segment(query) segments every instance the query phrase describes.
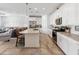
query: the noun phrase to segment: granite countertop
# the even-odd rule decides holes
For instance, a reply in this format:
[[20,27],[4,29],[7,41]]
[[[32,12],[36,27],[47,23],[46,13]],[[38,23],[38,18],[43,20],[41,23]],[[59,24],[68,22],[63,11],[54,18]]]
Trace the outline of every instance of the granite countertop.
[[63,35],[68,37],[69,38],[70,38],[78,43],[79,43],[79,35],[70,33],[64,32],[57,32]]

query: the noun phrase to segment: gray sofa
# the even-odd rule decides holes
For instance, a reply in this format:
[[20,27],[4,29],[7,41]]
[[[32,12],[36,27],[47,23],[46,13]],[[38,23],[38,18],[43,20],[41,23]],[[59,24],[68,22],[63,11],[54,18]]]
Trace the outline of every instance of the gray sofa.
[[11,38],[12,30],[14,29],[9,29],[5,31],[3,31],[1,32],[0,30],[0,41],[7,41],[8,39],[8,42]]

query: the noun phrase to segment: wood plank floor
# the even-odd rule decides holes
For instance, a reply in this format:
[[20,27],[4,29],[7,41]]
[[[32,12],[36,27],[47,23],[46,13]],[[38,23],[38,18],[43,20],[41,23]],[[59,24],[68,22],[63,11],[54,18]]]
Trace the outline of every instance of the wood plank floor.
[[53,43],[55,42],[51,42],[53,41],[49,38],[49,36],[45,34],[41,34],[40,37],[40,46],[41,44],[40,48],[27,48],[15,47],[15,40],[13,39],[10,40],[10,42],[6,42],[0,41],[0,55],[63,55],[63,52]]

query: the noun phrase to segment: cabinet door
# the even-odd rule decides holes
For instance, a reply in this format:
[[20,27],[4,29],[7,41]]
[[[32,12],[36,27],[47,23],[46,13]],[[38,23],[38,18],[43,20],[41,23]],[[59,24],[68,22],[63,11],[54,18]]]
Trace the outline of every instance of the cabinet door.
[[69,40],[68,42],[67,38],[62,37],[62,49],[66,55],[67,53],[68,55],[69,44]]
[[77,52],[76,50],[78,56],[79,54],[79,44],[77,44]]
[[60,35],[58,33],[57,36],[57,43],[60,48],[62,48],[62,40]]
[[79,54],[79,46],[76,45],[78,44],[73,41],[69,40],[69,47],[68,54],[71,55],[75,55]]
[[79,44],[71,38],[65,36],[61,34],[57,34],[57,42],[58,46],[62,49],[65,54],[70,55],[79,55]]
[[48,29],[48,34],[52,39],[52,29]]
[[58,46],[62,49],[65,54],[67,54],[68,53],[69,43],[67,39],[62,35],[61,34],[57,34],[57,42]]

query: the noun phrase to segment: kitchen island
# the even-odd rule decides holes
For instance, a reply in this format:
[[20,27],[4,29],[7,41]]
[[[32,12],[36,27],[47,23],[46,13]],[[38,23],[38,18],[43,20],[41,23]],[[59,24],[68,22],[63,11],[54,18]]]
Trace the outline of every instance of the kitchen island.
[[25,46],[23,47],[31,47],[29,48],[34,47],[32,48],[36,47],[34,48],[40,47],[39,38],[40,33],[39,30],[35,29],[29,29],[25,30],[19,33],[24,34],[25,38]]

